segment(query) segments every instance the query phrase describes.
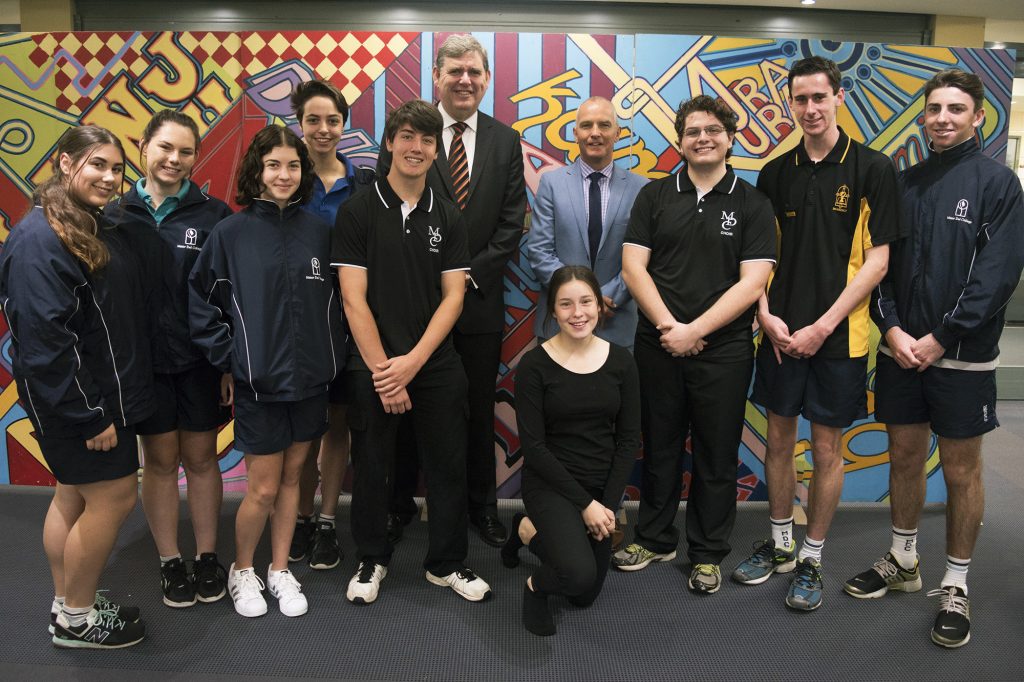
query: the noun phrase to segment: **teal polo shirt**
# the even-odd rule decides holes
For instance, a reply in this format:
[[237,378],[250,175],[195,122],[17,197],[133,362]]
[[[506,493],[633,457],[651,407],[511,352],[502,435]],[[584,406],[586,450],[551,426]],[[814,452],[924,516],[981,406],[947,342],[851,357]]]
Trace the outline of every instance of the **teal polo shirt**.
[[186,179],[183,181],[179,192],[172,196],[166,197],[157,208],[153,206],[152,197],[145,188],[145,178],[141,178],[135,183],[135,188],[140,198],[149,210],[158,226],[159,226],[166,217],[176,209],[187,194],[191,184],[190,180]]

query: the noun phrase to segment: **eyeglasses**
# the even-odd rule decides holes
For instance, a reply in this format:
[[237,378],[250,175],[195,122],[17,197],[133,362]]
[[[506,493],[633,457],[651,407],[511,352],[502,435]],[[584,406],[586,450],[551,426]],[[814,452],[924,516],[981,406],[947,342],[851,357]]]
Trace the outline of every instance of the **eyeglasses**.
[[683,131],[683,137],[688,138],[696,138],[700,136],[701,132],[704,132],[707,136],[712,137],[719,135],[725,132],[725,127],[718,125],[712,125],[701,128],[688,128]]

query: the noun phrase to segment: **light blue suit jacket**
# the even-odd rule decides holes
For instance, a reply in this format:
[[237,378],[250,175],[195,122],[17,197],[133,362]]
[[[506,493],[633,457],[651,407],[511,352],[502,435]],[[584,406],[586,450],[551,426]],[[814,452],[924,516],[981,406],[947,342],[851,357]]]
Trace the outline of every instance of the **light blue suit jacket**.
[[[588,215],[584,205],[584,192],[589,190],[587,178],[581,175],[579,163],[545,173],[541,178],[535,199],[531,228],[527,238],[527,255],[532,269],[542,288],[535,317],[534,333],[545,340],[558,332],[557,324],[547,316],[547,286],[554,272],[564,265],[591,265],[588,231]],[[622,279],[622,246],[632,207],[639,190],[648,182],[646,178],[614,166],[608,187],[609,201],[595,267],[595,273],[605,296],[610,297],[617,307],[614,314],[595,332],[599,337],[625,347],[633,346],[637,320],[637,307]]]

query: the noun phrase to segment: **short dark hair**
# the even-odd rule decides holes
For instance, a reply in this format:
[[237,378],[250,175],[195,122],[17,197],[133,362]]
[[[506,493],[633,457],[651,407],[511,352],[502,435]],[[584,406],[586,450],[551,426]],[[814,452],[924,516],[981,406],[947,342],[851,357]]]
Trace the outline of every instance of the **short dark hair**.
[[591,289],[597,302],[599,310],[599,324],[603,323],[607,311],[600,285],[593,271],[589,267],[578,265],[565,265],[554,272],[548,285],[548,295],[545,313],[550,318],[554,318],[557,293],[562,286],[572,281],[581,281]]
[[[713,98],[707,95],[699,95],[689,100],[682,102],[677,110],[674,126],[677,134],[677,140],[681,140],[686,126],[686,120],[689,115],[696,112],[704,112],[714,116],[722,125],[730,136],[734,136],[737,131],[738,115],[720,98]],[[726,154],[727,159],[732,155],[731,147]]]
[[342,92],[332,83],[322,80],[303,81],[295,86],[290,97],[291,107],[300,123],[304,115],[304,106],[313,97],[321,96],[331,100],[342,117],[343,124],[348,121],[349,106]]
[[792,83],[796,77],[815,75],[819,73],[825,74],[828,78],[834,94],[838,94],[841,84],[842,75],[836,63],[829,59],[816,55],[798,60],[791,66],[788,77],[790,92],[792,91]]
[[444,125],[442,116],[436,107],[421,99],[413,99],[402,104],[388,114],[385,126],[385,137],[388,142],[392,142],[399,129],[407,125],[414,130],[423,134],[434,135],[439,145]]
[[242,159],[238,176],[236,202],[243,206],[251,204],[253,200],[261,195],[264,188],[262,181],[263,165],[262,157],[278,146],[294,147],[299,158],[301,167],[301,178],[298,188],[291,198],[304,203],[311,199],[314,180],[314,166],[306,146],[294,132],[287,128],[276,125],[270,125],[257,132]]
[[141,146],[145,146],[164,125],[170,123],[176,124],[186,128],[191,131],[194,137],[196,154],[198,154],[201,138],[198,126],[194,119],[184,113],[170,109],[165,109],[155,113],[145,127],[141,137]]
[[969,95],[974,103],[975,111],[984,107],[985,90],[983,82],[980,77],[956,68],[952,68],[938,72],[925,84],[924,91],[926,100],[934,90],[946,87],[957,88]]

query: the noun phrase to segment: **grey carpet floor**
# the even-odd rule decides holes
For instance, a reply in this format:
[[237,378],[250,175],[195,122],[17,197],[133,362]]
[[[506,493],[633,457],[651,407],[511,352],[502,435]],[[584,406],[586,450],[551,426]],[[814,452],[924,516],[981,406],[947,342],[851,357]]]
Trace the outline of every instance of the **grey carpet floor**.
[[[426,525],[416,520],[406,531],[376,604],[357,608],[344,599],[345,586],[356,566],[351,555],[332,571],[294,570],[310,600],[310,613],[292,620],[279,614],[271,598],[269,615],[252,621],[236,616],[229,601],[174,610],[161,605],[156,555],[140,509],[136,509],[123,529],[103,582],[116,600],[139,605],[147,624],[147,640],[132,649],[104,652],[55,650],[45,632],[51,587],[40,536],[49,491],[14,487],[0,489],[1,535],[8,559],[3,592],[7,608],[0,645],[0,678],[12,680],[236,680],[240,679],[439,680],[905,680],[1024,680],[1024,581],[1024,537],[1020,515],[1024,478],[1024,403],[999,403],[1002,427],[986,439],[987,514],[970,574],[972,642],[957,651],[933,646],[928,637],[937,602],[924,596],[943,575],[944,508],[928,507],[922,520],[920,540],[925,589],[915,594],[894,594],[878,600],[854,600],[841,592],[841,581],[866,568],[888,547],[888,511],[879,505],[843,505],[825,547],[826,592],[823,607],[814,613],[793,613],[782,604],[788,583],[781,575],[756,588],[727,583],[717,595],[698,597],[687,592],[684,559],[630,574],[611,572],[599,601],[586,611],[555,601],[558,635],[542,640],[523,631],[518,620],[522,585],[536,559],[523,552],[523,565],[512,571],[501,566],[498,553],[473,536],[467,563],[492,584],[495,598],[475,605],[425,581],[420,564],[426,545]],[[727,572],[768,529],[764,504],[742,505],[733,537],[734,550],[723,567]],[[221,557],[230,562],[233,513],[239,498],[228,498],[221,516]],[[345,506],[340,517],[343,546],[352,553]],[[257,556],[259,567],[269,563],[266,537]],[[500,513],[508,520],[518,503],[504,502]]]

